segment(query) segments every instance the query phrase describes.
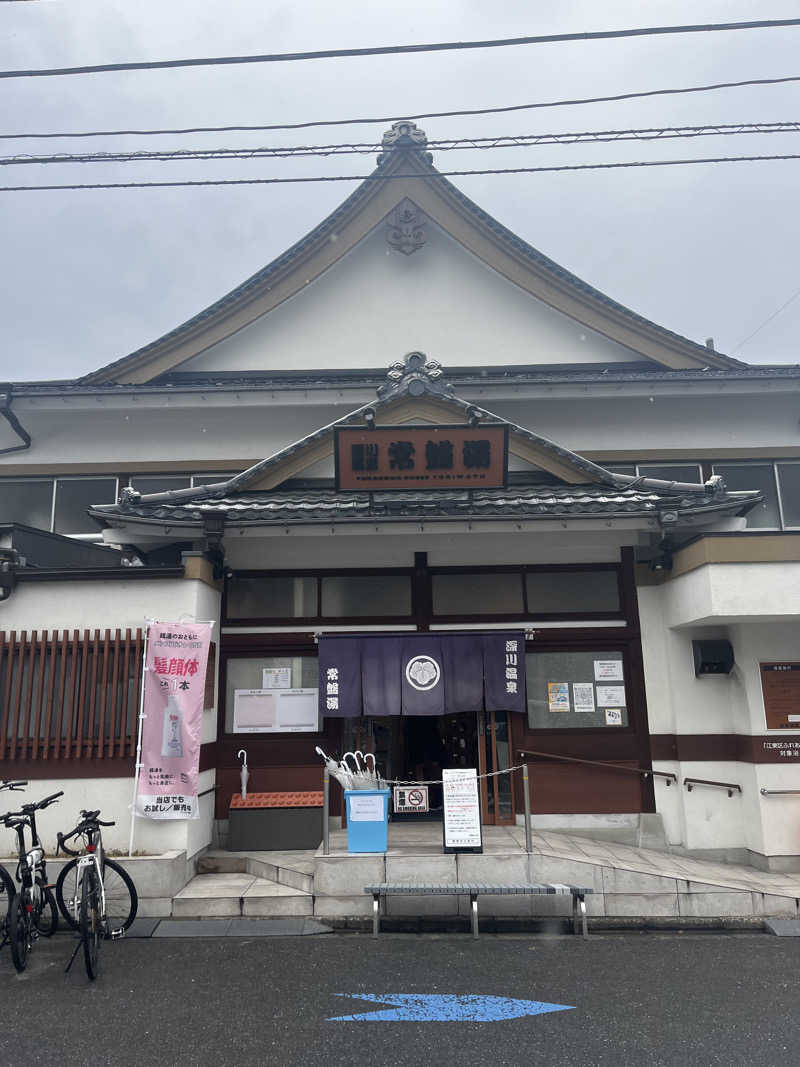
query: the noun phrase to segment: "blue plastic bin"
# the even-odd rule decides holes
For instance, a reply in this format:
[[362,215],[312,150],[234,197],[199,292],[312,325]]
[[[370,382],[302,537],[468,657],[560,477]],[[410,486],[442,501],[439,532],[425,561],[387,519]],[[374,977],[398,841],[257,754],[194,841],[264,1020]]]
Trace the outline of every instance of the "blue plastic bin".
[[388,840],[388,815],[390,790],[345,790],[346,813],[348,837],[348,853],[377,853],[386,852]]

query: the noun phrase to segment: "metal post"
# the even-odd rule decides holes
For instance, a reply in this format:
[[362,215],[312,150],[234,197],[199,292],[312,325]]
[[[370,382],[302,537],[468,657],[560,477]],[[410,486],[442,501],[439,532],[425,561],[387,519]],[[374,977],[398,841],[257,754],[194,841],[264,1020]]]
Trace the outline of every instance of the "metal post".
[[139,779],[142,763],[142,737],[143,723],[146,716],[144,712],[146,682],[148,669],[147,662],[149,631],[150,625],[156,621],[148,619],[144,637],[140,696],[138,713],[137,740],[132,802],[131,803],[131,819],[129,839],[128,857],[132,858],[135,830],[136,806]]
[[323,855],[329,855],[329,812],[330,790],[330,775],[327,766],[323,772]]
[[531,822],[529,776],[527,762],[523,766],[523,784],[524,802],[525,824],[525,831],[526,851],[529,855],[532,851],[532,843]]

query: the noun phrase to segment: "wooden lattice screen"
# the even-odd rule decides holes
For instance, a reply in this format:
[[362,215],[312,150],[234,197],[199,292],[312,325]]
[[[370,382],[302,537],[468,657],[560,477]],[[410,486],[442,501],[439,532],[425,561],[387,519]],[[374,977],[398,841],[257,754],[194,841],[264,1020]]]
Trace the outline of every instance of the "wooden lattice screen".
[[110,759],[135,755],[137,716],[141,681],[144,638],[142,630],[97,630],[0,632],[0,760],[29,759]]

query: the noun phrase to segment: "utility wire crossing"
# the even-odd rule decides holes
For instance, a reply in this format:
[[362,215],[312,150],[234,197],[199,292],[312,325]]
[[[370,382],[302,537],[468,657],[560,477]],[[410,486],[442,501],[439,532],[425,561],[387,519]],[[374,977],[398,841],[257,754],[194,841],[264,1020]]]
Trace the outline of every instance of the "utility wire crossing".
[[695,158],[669,160],[635,161],[505,168],[471,169],[384,175],[380,173],[360,175],[308,176],[264,178],[218,179],[58,184],[25,186],[0,186],[0,192],[49,191],[91,189],[167,188],[186,187],[298,184],[351,181],[355,182],[418,179],[433,181],[447,177],[531,173],[544,173],[649,167],[680,166],[688,165],[792,160],[800,159],[800,154],[777,154],[771,155]]
[[180,135],[199,133],[252,132],[272,132],[324,127],[362,125],[383,125],[400,121],[419,121],[435,118],[465,117],[512,113],[520,111],[589,105],[664,96],[710,92],[752,86],[766,86],[800,82],[800,75],[774,78],[749,79],[695,86],[664,88],[593,97],[563,99],[502,106],[387,116],[313,120],[295,123],[215,126],[202,126],[161,129],[131,129],[55,132],[34,132],[0,133],[0,140],[89,138],[120,136],[147,136]]
[[629,38],[760,29],[774,29],[800,26],[800,18],[788,19],[646,27],[627,29],[524,36],[514,38],[318,50],[299,52],[116,63],[42,69],[0,71],[0,79],[41,77],[210,66],[294,62],[325,59],[336,59],[482,49],[571,42],[583,42]]
[[[572,132],[568,133],[547,133],[433,140],[427,142],[427,149],[438,151],[467,150],[490,150],[499,148],[538,147],[550,145],[662,140],[706,136],[730,136],[748,134],[800,133],[800,121],[791,122],[747,123]],[[178,149],[69,153],[57,153],[48,155],[20,154],[13,156],[0,156],[0,166],[39,164],[160,161],[312,157],[328,157],[338,155],[370,155],[381,151],[381,145],[374,143],[338,143],[340,144],[238,148]]]

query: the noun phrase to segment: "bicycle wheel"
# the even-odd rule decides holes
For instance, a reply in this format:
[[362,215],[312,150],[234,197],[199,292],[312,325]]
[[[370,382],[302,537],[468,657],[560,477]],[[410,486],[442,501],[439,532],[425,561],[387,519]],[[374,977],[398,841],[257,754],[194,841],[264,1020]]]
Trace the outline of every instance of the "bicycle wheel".
[[29,933],[29,915],[26,905],[28,891],[21,889],[15,896],[9,912],[9,936],[12,958],[15,967],[18,972],[25,971],[30,946]]
[[50,887],[43,884],[37,876],[37,882],[41,890],[41,908],[36,918],[36,926],[41,936],[50,937],[56,932],[58,925],[58,910],[55,898]]
[[84,870],[81,881],[81,899],[79,913],[79,924],[87,975],[91,981],[97,978],[99,967],[99,951],[102,934],[102,922],[99,886],[96,871],[91,866]]
[[16,892],[16,885],[13,879],[4,866],[0,865],[0,924],[4,925],[7,924],[8,914],[14,896]]
[[77,929],[79,924],[79,915],[80,895],[78,875],[77,859],[72,859],[61,870],[56,882],[56,900],[61,914],[68,925],[73,929]]
[[116,931],[128,929],[135,918],[138,910],[138,895],[134,884],[129,874],[120,864],[110,859],[105,859],[103,873],[103,884],[105,896],[105,914],[107,930],[110,934]]

